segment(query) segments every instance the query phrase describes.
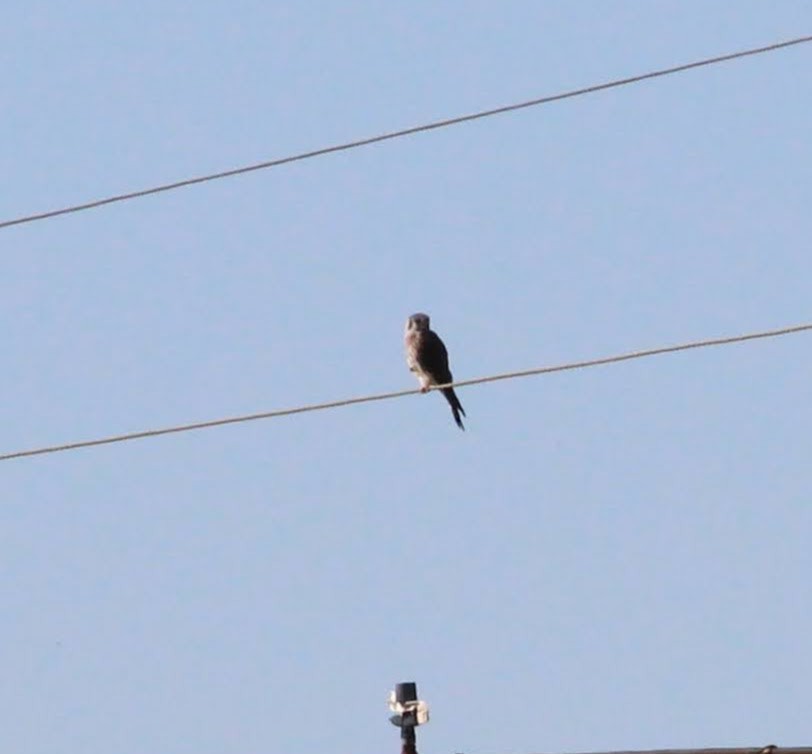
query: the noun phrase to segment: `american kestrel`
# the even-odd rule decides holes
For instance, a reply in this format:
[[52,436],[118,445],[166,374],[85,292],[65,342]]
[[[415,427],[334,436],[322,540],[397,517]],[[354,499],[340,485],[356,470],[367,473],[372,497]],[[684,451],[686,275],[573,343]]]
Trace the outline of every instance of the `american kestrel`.
[[[424,313],[415,313],[407,319],[404,338],[408,368],[415,373],[421,385],[421,392],[427,392],[431,386],[446,384],[454,381],[449,367],[447,349],[438,335],[430,329],[430,317]],[[465,416],[465,412],[453,388],[449,387],[441,390],[450,405],[456,423],[460,429],[465,430],[460,415]]]

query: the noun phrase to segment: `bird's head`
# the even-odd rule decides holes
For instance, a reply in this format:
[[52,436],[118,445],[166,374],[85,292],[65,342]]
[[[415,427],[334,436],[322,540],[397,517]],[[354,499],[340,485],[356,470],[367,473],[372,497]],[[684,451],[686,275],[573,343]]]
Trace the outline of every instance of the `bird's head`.
[[415,313],[408,318],[406,325],[406,331],[413,331],[424,332],[430,330],[430,320],[429,315],[422,313]]

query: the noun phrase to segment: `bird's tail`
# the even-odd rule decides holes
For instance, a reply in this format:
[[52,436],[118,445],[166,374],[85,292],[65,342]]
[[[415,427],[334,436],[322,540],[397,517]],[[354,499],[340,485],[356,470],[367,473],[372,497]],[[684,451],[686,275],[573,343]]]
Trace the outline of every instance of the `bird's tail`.
[[442,392],[449,404],[450,404],[454,419],[458,427],[463,430],[465,429],[460,415],[465,416],[465,412],[453,388],[443,388]]

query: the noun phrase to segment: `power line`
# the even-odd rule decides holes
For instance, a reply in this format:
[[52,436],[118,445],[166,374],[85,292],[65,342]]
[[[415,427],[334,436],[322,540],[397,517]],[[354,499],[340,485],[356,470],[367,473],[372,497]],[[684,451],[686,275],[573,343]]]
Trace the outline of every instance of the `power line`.
[[591,754],[812,754],[812,747],[805,746],[791,747],[777,746],[772,744],[747,747],[711,747],[696,749],[665,749],[643,750],[628,750],[604,752],[594,752]]
[[[270,411],[110,436],[102,438],[0,454],[0,461],[90,447],[215,427],[264,419],[268,419],[353,405],[397,398],[420,393],[420,389],[409,389]],[[504,373],[460,381],[430,388],[436,390],[446,387],[461,387],[499,381],[587,368],[682,351],[725,345],[759,339],[772,338],[812,330],[812,323],[778,329],[690,342],[681,344],[631,352],[623,354],[557,365]]]
[[207,182],[235,176],[305,160],[333,153],[355,149],[369,145],[493,116],[585,95],[745,57],[771,52],[812,41],[812,34],[764,46],[722,55],[616,80],[464,115],[441,120],[357,140],[206,175],[195,177],[140,190],[116,195],[58,209],[31,214],[0,222],[0,229],[87,210]]

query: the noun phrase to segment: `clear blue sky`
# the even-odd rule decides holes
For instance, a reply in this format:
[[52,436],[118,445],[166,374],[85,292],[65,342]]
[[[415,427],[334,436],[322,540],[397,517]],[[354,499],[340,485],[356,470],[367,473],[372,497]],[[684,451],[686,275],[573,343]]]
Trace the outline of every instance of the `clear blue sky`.
[[[523,754],[655,747],[810,743],[812,589],[811,336],[799,336],[459,390],[469,431],[460,433],[438,394],[10,462],[0,466],[0,725],[4,751],[27,754],[397,753],[398,733],[387,721],[386,694],[396,681],[416,680],[434,715],[417,740],[421,754]],[[410,312],[429,311],[459,379],[810,320],[812,44],[390,143],[0,232],[3,353],[0,452],[416,386],[402,359],[402,327]],[[1,30],[0,220],[811,33],[809,2],[214,3],[210,2],[53,2],[7,3]]]

